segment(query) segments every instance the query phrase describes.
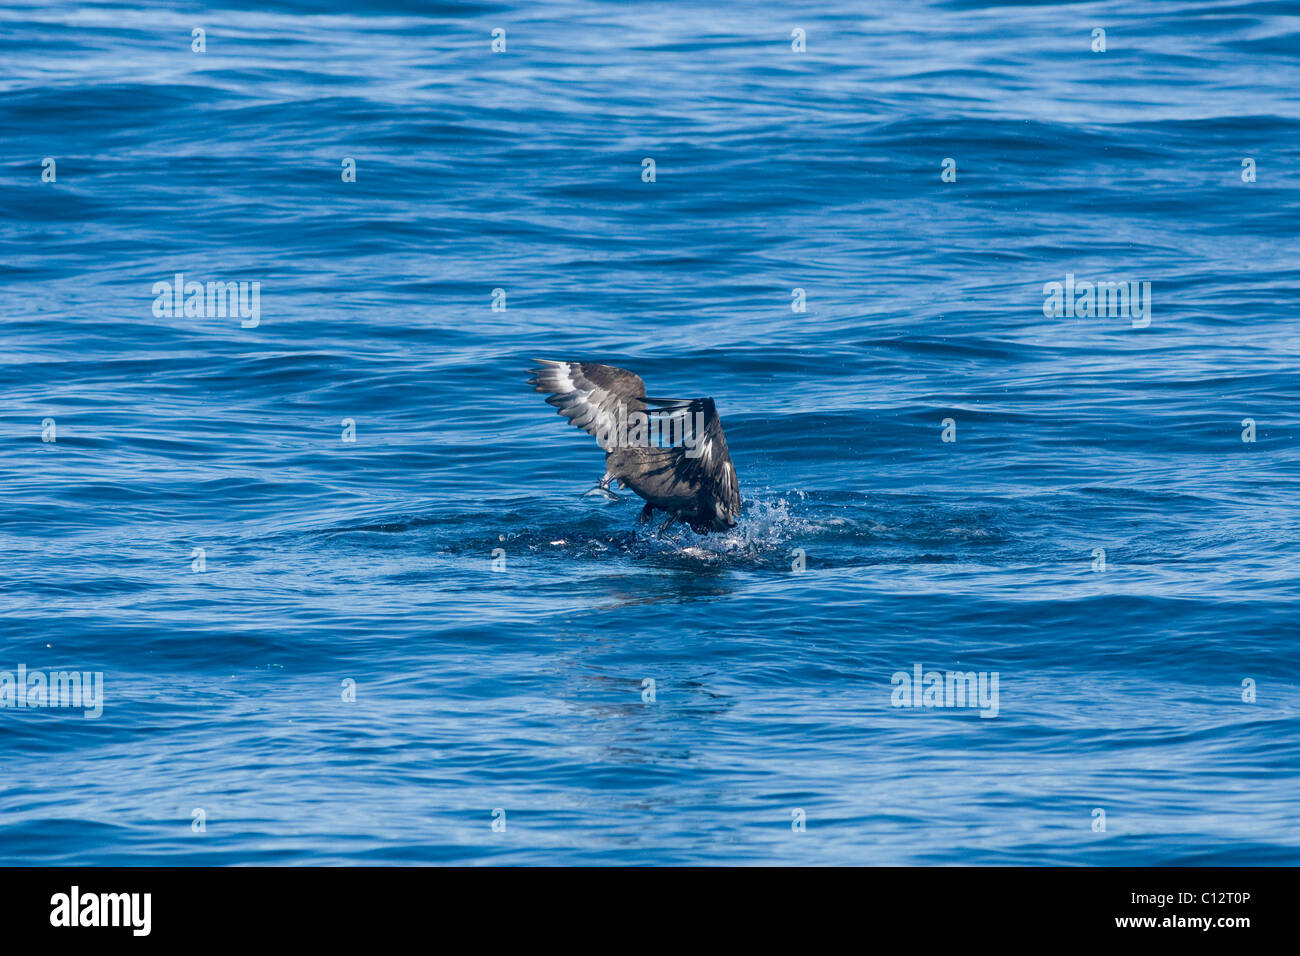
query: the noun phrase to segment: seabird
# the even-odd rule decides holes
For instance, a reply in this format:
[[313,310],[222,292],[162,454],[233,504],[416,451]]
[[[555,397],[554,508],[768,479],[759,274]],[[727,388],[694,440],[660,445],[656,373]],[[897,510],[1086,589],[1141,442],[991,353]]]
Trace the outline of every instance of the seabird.
[[660,528],[661,532],[677,521],[686,522],[697,534],[734,528],[741,506],[737,478],[713,398],[665,399],[646,397],[644,380],[628,370],[596,363],[538,360],[529,383],[571,423],[594,436],[606,454],[606,471],[597,488],[609,495],[609,485],[615,479],[647,501],[637,521],[646,523],[657,508],[669,516]]

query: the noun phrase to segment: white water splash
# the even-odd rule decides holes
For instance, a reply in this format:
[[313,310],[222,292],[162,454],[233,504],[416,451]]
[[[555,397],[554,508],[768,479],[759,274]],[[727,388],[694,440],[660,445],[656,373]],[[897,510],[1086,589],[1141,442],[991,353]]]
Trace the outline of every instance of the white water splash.
[[809,536],[815,529],[815,524],[794,510],[807,498],[803,492],[798,490],[770,495],[764,488],[759,499],[746,499],[740,519],[735,528],[725,533],[716,533],[697,538],[679,547],[678,554],[705,560],[715,560],[722,557],[758,557],[785,550],[788,543],[795,539]]

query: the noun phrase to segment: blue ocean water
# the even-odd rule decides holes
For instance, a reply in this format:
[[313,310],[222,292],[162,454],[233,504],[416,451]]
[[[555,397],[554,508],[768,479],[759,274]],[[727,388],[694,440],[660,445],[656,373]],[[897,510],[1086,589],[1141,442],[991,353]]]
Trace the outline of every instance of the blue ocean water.
[[[1251,864],[1300,862],[1300,648],[1297,173],[1300,169],[1300,8],[1279,2],[666,4],[465,2],[139,4],[15,0],[0,17],[0,671],[102,673],[102,710],[0,708],[0,861],[23,864]],[[581,497],[602,474],[601,452],[526,385],[535,357],[603,361],[636,370],[656,394],[715,397],[740,479],[746,514],[727,535],[638,527],[639,500]],[[997,707],[896,707],[896,673],[996,673]],[[1052,314],[1045,285],[1071,281],[1151,283],[1145,317]],[[157,286],[188,281],[259,283],[256,316],[173,313]]]

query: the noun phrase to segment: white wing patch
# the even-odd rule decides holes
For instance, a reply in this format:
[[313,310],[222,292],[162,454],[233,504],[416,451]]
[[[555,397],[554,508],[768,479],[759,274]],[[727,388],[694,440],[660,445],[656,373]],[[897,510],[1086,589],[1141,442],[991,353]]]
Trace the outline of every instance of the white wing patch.
[[629,401],[636,402],[643,393],[643,385],[638,377],[614,367],[580,363],[537,360],[541,367],[532,381],[537,390],[552,393],[546,401],[575,426],[596,437],[599,445],[607,452],[616,447],[621,423],[633,409],[624,407]]

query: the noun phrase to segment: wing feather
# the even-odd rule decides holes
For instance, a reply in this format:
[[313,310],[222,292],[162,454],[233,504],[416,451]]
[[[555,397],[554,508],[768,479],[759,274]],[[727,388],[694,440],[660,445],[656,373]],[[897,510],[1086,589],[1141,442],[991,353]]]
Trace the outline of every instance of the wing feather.
[[539,392],[550,393],[546,401],[575,426],[594,436],[603,449],[610,451],[617,436],[620,405],[624,406],[624,419],[633,412],[645,410],[645,387],[641,377],[624,369],[596,363],[538,360],[529,383]]
[[646,402],[651,414],[657,411],[688,416],[694,449],[681,446],[646,450],[653,453],[645,457],[648,473],[669,497],[685,493],[695,496],[702,494],[722,502],[733,518],[740,514],[741,502],[736,474],[716,406],[711,397],[685,400],[646,398]]

